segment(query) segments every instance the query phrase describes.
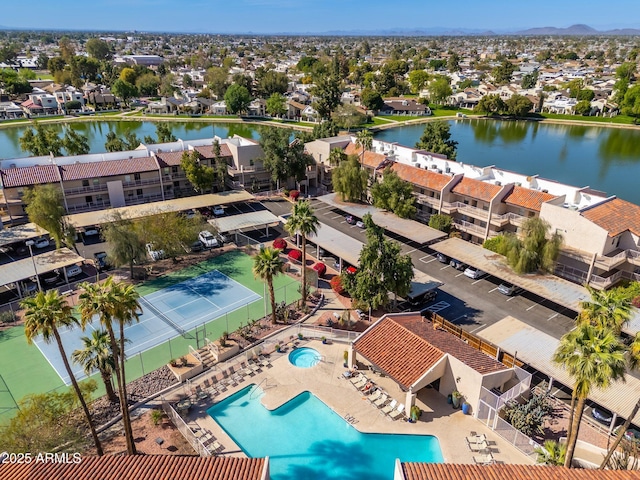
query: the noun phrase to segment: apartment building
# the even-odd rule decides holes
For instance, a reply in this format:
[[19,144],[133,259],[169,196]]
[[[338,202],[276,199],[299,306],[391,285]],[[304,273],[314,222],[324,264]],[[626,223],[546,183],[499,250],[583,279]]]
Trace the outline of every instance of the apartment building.
[[[166,200],[196,194],[181,167],[182,153],[194,151],[198,153],[199,161],[208,166],[214,166],[213,138],[145,146],[134,151],[84,155],[69,157],[33,157],[25,159],[7,160],[0,162],[0,179],[2,186],[2,195],[0,199],[12,223],[19,223],[26,220],[23,197],[27,189],[37,185],[51,184],[58,185],[62,191],[65,209],[69,214]],[[244,171],[244,165],[255,165],[263,155],[259,143],[236,136],[229,139],[218,139],[220,146],[219,156],[227,165],[229,176],[226,183],[233,188],[242,188],[241,177],[246,173],[248,179],[265,174],[256,167]]]
[[353,136],[345,146],[345,137],[322,139],[307,144],[309,152],[319,161],[321,154],[326,155],[329,146],[343,149],[346,154],[358,154],[363,166],[374,179],[388,167],[413,186],[418,211],[416,219],[426,223],[433,213],[450,214],[454,225],[464,239],[476,243],[504,232],[518,233],[526,218],[540,217],[549,223],[553,231],[563,234],[564,243],[557,265],[556,274],[577,283],[587,283],[596,288],[608,288],[623,279],[640,280],[640,206],[633,204],[587,187],[576,187],[533,176],[529,176],[493,167],[480,167],[449,160],[443,156],[391,143],[374,140],[371,150],[364,153],[355,144],[356,140]]

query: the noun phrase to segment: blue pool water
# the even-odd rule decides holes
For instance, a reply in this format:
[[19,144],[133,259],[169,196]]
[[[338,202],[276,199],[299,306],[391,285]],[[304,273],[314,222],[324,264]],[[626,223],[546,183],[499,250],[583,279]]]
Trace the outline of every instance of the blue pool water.
[[321,356],[318,351],[312,348],[302,347],[291,351],[288,356],[289,362],[293,365],[297,367],[304,368],[309,368],[318,364],[321,359]]
[[270,473],[273,480],[303,479],[308,480],[331,480],[346,479],[389,480],[393,478],[394,461],[397,457],[402,461],[439,463],[444,462],[437,437],[423,435],[362,434],[309,392],[304,392],[275,410],[270,411],[263,407],[260,401],[263,391],[251,385],[212,406],[207,412],[249,457],[270,457]]

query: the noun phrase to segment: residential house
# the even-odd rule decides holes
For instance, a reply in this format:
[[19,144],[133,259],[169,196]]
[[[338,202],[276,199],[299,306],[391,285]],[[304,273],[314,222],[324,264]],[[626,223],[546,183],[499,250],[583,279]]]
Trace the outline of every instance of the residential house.
[[431,115],[431,111],[428,105],[420,103],[413,99],[397,98],[384,99],[384,104],[380,110],[379,115],[399,115],[422,116],[426,116]]
[[0,120],[22,118],[25,113],[23,109],[18,105],[14,102],[7,101],[5,102],[0,102]]
[[58,113],[59,106],[56,97],[53,95],[45,93],[37,93],[33,94],[29,94],[28,99],[20,104],[21,106],[28,116],[53,115]]

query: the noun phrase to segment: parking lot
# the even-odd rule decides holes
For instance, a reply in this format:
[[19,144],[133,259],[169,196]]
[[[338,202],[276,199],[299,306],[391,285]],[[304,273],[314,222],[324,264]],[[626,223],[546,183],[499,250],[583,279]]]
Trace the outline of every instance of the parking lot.
[[[520,291],[511,296],[507,296],[499,292],[500,279],[486,275],[474,280],[465,276],[463,271],[457,270],[449,265],[439,262],[434,251],[429,248],[395,234],[387,232],[387,237],[400,242],[402,252],[411,256],[415,268],[443,283],[435,300],[416,309],[434,308],[439,315],[471,332],[475,332],[508,316],[517,318],[554,337],[559,338],[574,326],[575,312],[537,296],[529,292]],[[362,242],[366,241],[365,230],[353,224],[349,224],[345,218],[346,213],[314,199],[312,205],[320,221]],[[291,204],[287,202],[275,202],[265,201],[265,205],[276,215],[290,213]]]

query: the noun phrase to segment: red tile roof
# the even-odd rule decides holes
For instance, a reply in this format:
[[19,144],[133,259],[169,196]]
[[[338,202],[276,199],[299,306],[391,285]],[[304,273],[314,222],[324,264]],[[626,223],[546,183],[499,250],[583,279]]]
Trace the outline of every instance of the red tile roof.
[[402,463],[402,468],[405,480],[535,480],[637,480],[640,476],[637,471],[581,469],[569,469],[562,467],[557,467],[538,465],[527,465],[499,464],[484,466],[467,464],[427,463]]
[[153,171],[158,171],[158,165],[153,157],[144,157],[142,158],[136,158],[95,162],[64,165],[59,166],[61,174],[63,180],[76,180],[114,176]]
[[0,479],[5,480],[260,480],[266,465],[265,458],[210,457],[161,455],[112,456],[106,455],[101,457],[91,456],[82,457],[80,463],[56,463],[34,462],[27,464],[14,464],[6,463],[0,465]]
[[615,198],[581,212],[581,215],[607,231],[610,237],[614,237],[627,230],[640,237],[640,206],[631,203],[617,198]]
[[508,204],[539,212],[542,204],[556,197],[554,195],[540,191],[526,188],[519,186],[514,186],[513,190],[508,195],[504,197],[503,201]]
[[[205,158],[211,159],[216,157],[213,152],[213,146],[198,146],[193,148]],[[227,144],[221,143],[220,146],[220,157],[232,157],[232,153]]]
[[453,187],[452,192],[464,196],[489,202],[494,197],[495,197],[502,188],[501,186],[496,185],[486,182],[474,179],[463,177],[461,181]]
[[460,339],[444,331],[433,328],[433,324],[416,313],[415,315],[388,315],[362,336],[353,344],[358,352],[394,379],[405,388],[409,388],[414,383],[447,354],[451,355],[479,373],[484,374],[504,370],[508,367],[465,343]]
[[[366,166],[374,169],[378,167],[381,163],[385,161],[386,157],[385,155],[367,150],[365,150],[363,159],[362,164]],[[344,150],[347,155],[356,155],[360,158],[362,158],[362,147],[358,147],[353,143],[349,143]]]
[[55,165],[35,165],[37,166],[20,167],[1,170],[0,173],[2,180],[2,185],[6,188],[35,185],[40,184],[55,183],[60,181],[58,169]]
[[181,163],[183,153],[186,153],[183,151],[179,151],[177,152],[168,152],[156,153],[156,157],[161,168],[171,166],[179,166]]
[[444,187],[451,179],[449,176],[435,172],[422,169],[412,166],[395,162],[392,167],[392,170],[396,172],[400,178],[415,185],[435,191],[441,192]]

